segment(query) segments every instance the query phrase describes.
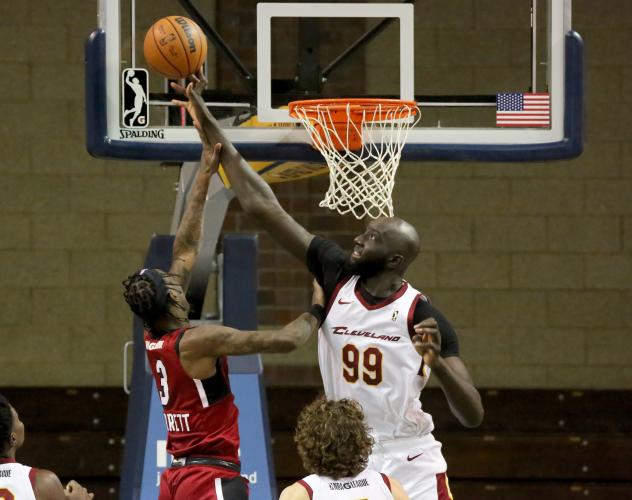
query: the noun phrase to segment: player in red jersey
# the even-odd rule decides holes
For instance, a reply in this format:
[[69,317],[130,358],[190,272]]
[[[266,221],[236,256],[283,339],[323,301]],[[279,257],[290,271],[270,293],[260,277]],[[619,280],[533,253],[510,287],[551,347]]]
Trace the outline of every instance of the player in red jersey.
[[214,150],[204,149],[190,200],[175,237],[172,262],[169,272],[153,269],[142,269],[124,281],[125,299],[134,313],[141,317],[145,326],[145,344],[148,360],[156,382],[168,431],[167,450],[175,459],[162,476],[159,499],[239,500],[248,498],[247,482],[240,476],[238,423],[238,412],[229,383],[226,356],[267,352],[288,352],[303,344],[318,328],[324,315],[322,289],[315,285],[312,309],[279,330],[262,332],[237,330],[219,325],[190,326],[188,319],[189,306],[185,294],[188,278],[197,256],[202,227],[202,215],[210,178],[218,167],[221,145],[216,145]]

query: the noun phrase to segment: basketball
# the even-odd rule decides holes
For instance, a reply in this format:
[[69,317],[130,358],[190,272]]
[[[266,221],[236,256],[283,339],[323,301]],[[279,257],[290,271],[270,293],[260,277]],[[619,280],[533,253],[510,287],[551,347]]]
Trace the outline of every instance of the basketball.
[[183,78],[197,72],[206,60],[207,50],[207,41],[205,35],[197,24],[188,18],[181,16],[168,16],[158,20],[148,29],[144,42],[144,53],[146,61],[153,70],[168,78]]

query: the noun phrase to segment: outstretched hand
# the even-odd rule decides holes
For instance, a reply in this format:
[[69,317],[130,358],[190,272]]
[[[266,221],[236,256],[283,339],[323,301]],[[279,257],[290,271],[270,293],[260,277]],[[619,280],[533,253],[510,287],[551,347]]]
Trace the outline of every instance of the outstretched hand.
[[424,363],[432,369],[438,364],[441,350],[441,336],[438,325],[435,319],[431,317],[422,321],[414,326],[415,334],[412,339],[416,351],[422,356]]
[[171,102],[176,105],[187,110],[192,119],[193,123],[199,134],[202,141],[209,149],[214,149],[210,143],[203,130],[201,123],[204,111],[201,93],[205,89],[208,82],[201,69],[196,75],[190,75],[190,80],[186,87],[175,82],[171,82],[172,89],[181,95],[187,98],[187,100],[173,99]]
[[197,73],[189,76],[190,82],[186,87],[182,85],[175,82],[171,82],[171,88],[181,95],[185,95],[189,97],[188,91],[196,92],[197,94],[201,94],[206,87],[208,83],[206,76],[203,73],[201,68]]
[[219,167],[222,144],[220,143],[215,144],[211,149],[206,143],[203,143],[202,162],[205,172],[210,173],[211,176],[216,173]]

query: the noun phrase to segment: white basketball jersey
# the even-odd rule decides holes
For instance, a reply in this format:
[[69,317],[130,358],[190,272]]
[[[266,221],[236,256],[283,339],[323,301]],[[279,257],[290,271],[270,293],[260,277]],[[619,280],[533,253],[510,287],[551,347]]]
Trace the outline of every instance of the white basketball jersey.
[[330,308],[319,332],[318,348],[320,369],[327,399],[352,398],[361,404],[373,437],[378,441],[415,436],[430,433],[433,429],[432,417],[423,411],[419,399],[421,391],[427,382],[430,371],[428,367],[422,365],[422,358],[414,348],[411,338],[414,309],[418,301],[427,299],[405,281],[396,293],[378,304],[370,305],[365,302],[356,287],[360,276],[353,276],[338,284],[330,300]]
[[392,500],[393,496],[387,483],[388,479],[377,471],[366,469],[355,477],[348,478],[334,479],[313,474],[302,479],[299,483],[307,490],[311,500]]
[[35,500],[35,495],[33,489],[33,485],[29,476],[30,473],[36,471],[30,467],[11,461],[4,459],[0,459],[0,499],[5,500]]

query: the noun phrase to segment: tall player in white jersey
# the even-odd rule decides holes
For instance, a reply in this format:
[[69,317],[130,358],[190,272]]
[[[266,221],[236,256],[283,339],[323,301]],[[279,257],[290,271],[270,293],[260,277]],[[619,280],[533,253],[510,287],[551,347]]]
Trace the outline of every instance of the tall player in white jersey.
[[16,451],[23,445],[25,436],[24,426],[15,410],[1,394],[0,397],[0,500],[87,500],[92,499],[93,495],[75,481],[70,481],[64,490],[56,475],[50,471],[42,469],[36,469],[16,462]]
[[359,499],[382,500],[408,500],[409,498],[397,480],[377,471],[367,468],[368,459],[373,445],[373,441],[360,406],[355,400],[343,399],[336,401],[318,398],[303,409],[299,416],[295,434],[295,438],[304,468],[312,474],[287,487],[282,493],[279,500],[355,500]]
[[[452,412],[465,427],[480,426],[484,413],[480,397],[459,354],[456,333],[444,316],[403,278],[405,271],[417,256],[420,246],[418,234],[410,224],[398,218],[382,218],[369,222],[365,232],[354,239],[353,252],[349,255],[334,243],[309,233],[282,208],[270,187],[254,172],[227,138],[214,118],[207,110],[198,91],[200,84],[186,88],[187,102],[174,101],[187,108],[206,144],[223,143],[221,162],[244,211],[254,218],[287,250],[306,264],[325,291],[329,306],[327,317],[319,333],[319,359],[326,395],[329,399],[352,398],[362,405],[376,442],[369,465],[398,479],[411,498],[418,500],[442,500],[451,498],[446,477],[447,466],[441,452],[441,444],[434,439],[432,417],[421,409],[420,393],[432,372],[445,395]],[[174,90],[185,91],[182,87],[174,85]]]

